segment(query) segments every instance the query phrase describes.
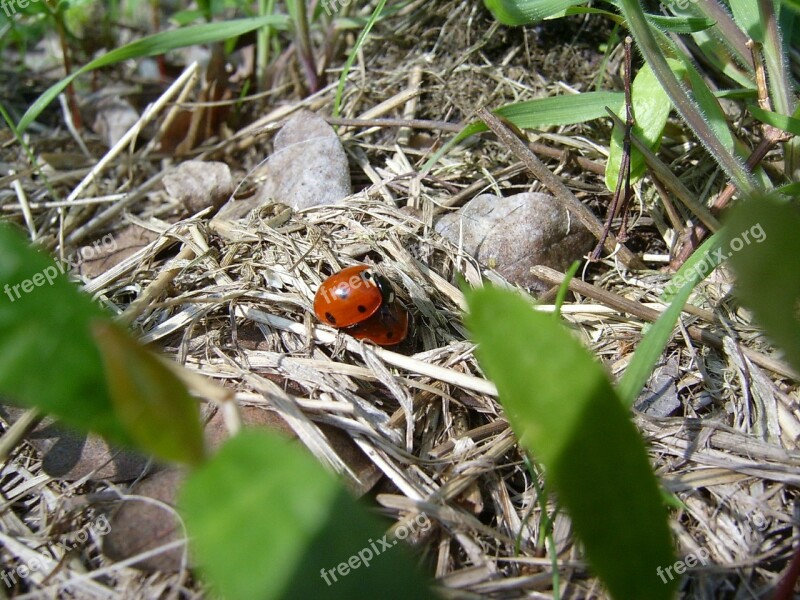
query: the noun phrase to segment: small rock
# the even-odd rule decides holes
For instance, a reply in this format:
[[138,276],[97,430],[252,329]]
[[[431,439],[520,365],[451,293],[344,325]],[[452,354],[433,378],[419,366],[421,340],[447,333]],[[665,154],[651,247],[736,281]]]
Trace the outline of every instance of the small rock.
[[[144,499],[128,498],[123,501],[111,517],[109,533],[103,537],[103,553],[112,560],[121,561],[146,551],[155,549],[184,537],[181,525],[174,511]],[[157,500],[171,506],[175,505],[178,490],[186,475],[185,468],[171,467],[155,473],[138,483],[130,493],[134,495]],[[183,562],[184,547],[177,547],[137,562],[130,566],[147,571],[178,572]]]
[[258,195],[258,205],[280,202],[298,210],[314,206],[338,203],[352,193],[351,181],[347,157],[337,135],[324,119],[308,111],[302,111],[290,119],[275,136],[274,151],[267,164],[267,179]]
[[652,374],[644,390],[634,405],[634,409],[649,415],[659,417],[667,417],[676,411],[681,405],[677,392],[676,381],[681,377],[677,359],[670,358],[667,363],[656,368]]
[[103,274],[126,259],[145,247],[159,236],[158,234],[135,224],[131,224],[112,234],[105,234],[101,238],[92,240],[80,248],[76,249],[70,258],[81,276],[91,279]]
[[594,236],[553,197],[543,193],[521,193],[507,197],[500,197],[490,194],[481,194],[464,205],[459,211],[441,217],[435,226],[436,231],[457,246],[461,235],[464,251],[482,263],[494,269],[508,280],[539,294],[551,287],[529,273],[532,266],[544,265],[563,272],[574,260],[578,260],[594,246]]
[[182,163],[172,172],[164,176],[163,184],[167,192],[182,203],[190,213],[194,214],[208,207],[219,208],[231,195],[234,189],[234,185],[230,170],[227,164],[220,162],[209,162],[193,160],[189,160]]
[[[100,480],[119,482],[132,480],[142,475],[149,464],[148,458],[136,452],[112,447],[102,438],[93,434],[85,435],[58,426],[54,420],[48,417],[43,420],[24,438],[43,455],[42,467],[46,474],[54,478],[67,481],[75,481],[87,477],[89,481]],[[15,422],[26,410],[19,407],[0,405],[0,416],[9,423]]]

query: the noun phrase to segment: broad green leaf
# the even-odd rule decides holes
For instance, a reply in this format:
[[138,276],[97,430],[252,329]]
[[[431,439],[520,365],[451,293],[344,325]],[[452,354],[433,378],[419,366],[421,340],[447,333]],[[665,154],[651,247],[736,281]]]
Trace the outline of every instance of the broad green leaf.
[[484,0],[484,4],[494,17],[498,21],[505,25],[516,26],[534,24],[548,18],[562,15],[567,8],[581,4],[586,4],[587,0]]
[[784,203],[770,196],[752,198],[732,209],[726,227],[726,250],[737,277],[734,293],[753,311],[755,319],[763,328],[768,337],[784,352],[788,361],[796,370],[800,371],[800,259],[800,213],[795,205]]
[[617,385],[617,391],[624,406],[632,406],[638,398],[647,382],[671,337],[677,321],[683,308],[696,284],[696,281],[689,281],[682,286],[669,306],[649,329],[639,344],[631,360]]
[[94,431],[118,442],[131,443],[117,418],[102,373],[102,361],[98,350],[91,337],[90,322],[109,317],[71,282],[65,274],[69,267],[32,248],[13,226],[0,222],[0,360],[0,395],[6,401],[41,410],[77,428]]
[[[263,600],[293,598],[349,599],[374,597],[400,599],[414,598],[433,599],[424,579],[417,574],[403,544],[387,538],[383,543],[384,530],[377,519],[356,502],[303,448],[274,434],[244,431],[228,441],[212,459],[189,477],[181,493],[179,508],[184,516],[197,563],[210,582],[225,598],[233,600]],[[432,526],[428,515],[418,514],[404,532],[424,532]]]
[[761,26],[758,6],[758,2],[753,0],[729,0],[731,12],[737,25],[752,39],[757,42],[763,42],[763,32]]
[[[672,107],[671,101],[649,66],[645,64],[639,71],[634,79],[631,90],[631,99],[634,124],[632,131],[655,152],[659,147],[667,120]],[[605,175],[606,187],[612,191],[616,189],[623,152],[624,128],[614,125]],[[631,147],[630,166],[631,183],[638,181],[645,172],[645,159],[637,149]],[[679,61],[667,59],[669,66],[680,79],[685,75],[685,70]],[[616,113],[622,120],[626,118],[624,102],[618,108]]]
[[134,340],[127,332],[108,322],[97,322],[92,325],[93,336],[101,350],[107,383],[119,419],[139,448],[163,460],[181,462],[193,465],[198,464],[204,459],[204,443],[198,401],[190,396],[185,386],[176,375],[151,352]]
[[269,25],[280,28],[287,28],[288,17],[280,15],[269,15],[267,16],[235,20],[219,23],[210,23],[192,26],[170,31],[165,31],[142,38],[109,52],[90,62],[78,70],[51,86],[30,106],[17,125],[18,131],[23,132],[38,116],[75,78],[84,73],[126,60],[162,54],[168,51],[178,48],[214,42],[242,35],[263,26]]
[[764,110],[754,105],[748,105],[748,109],[755,118],[762,122],[800,137],[800,119],[793,118],[770,111]]
[[[504,106],[494,112],[519,128],[524,129],[533,129],[579,123],[607,116],[606,107],[618,105],[623,96],[621,92],[585,92],[580,94],[541,98]],[[438,151],[423,166],[423,170],[429,169],[447,152],[456,144],[470,136],[489,130],[481,120],[468,125]]]
[[548,315],[537,313],[524,299],[514,293],[490,288],[468,292],[469,315],[466,321],[478,345],[478,358],[487,375],[496,383],[502,405],[521,444],[543,464],[549,482],[569,515],[595,573],[603,580],[613,598],[620,600],[671,600],[678,583],[677,579],[662,584],[656,572],[673,564],[674,558],[666,511],[643,442],[602,367],[563,325]]

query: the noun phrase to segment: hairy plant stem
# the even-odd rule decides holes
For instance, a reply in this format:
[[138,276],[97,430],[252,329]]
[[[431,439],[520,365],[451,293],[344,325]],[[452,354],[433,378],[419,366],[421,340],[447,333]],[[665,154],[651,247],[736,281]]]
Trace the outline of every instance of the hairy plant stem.
[[[790,116],[794,114],[795,106],[790,77],[788,73],[787,62],[784,58],[782,38],[772,0],[758,0],[759,9],[764,38],[763,50],[764,60],[768,75],[767,82],[769,86],[772,103],[772,110],[783,115]],[[800,168],[800,140],[796,137],[784,144],[784,152],[785,174],[792,180]]]

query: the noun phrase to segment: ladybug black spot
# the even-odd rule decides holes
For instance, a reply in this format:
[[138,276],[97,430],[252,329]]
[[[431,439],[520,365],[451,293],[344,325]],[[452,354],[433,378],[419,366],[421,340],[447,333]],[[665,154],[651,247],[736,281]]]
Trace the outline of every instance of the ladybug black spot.
[[358,305],[357,310],[362,314],[367,312],[367,308],[363,305]]
[[336,320],[335,318],[330,312],[326,312],[325,315],[326,320],[331,324],[335,325],[336,324]]
[[387,331],[386,334],[387,339],[391,339],[394,337],[394,333],[391,331]]

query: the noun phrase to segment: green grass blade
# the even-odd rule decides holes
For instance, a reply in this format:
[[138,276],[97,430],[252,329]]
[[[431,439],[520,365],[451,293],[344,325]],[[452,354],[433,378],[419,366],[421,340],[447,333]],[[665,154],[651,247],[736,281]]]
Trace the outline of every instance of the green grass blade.
[[754,105],[748,105],[749,112],[757,119],[762,122],[792,134],[796,136],[800,136],[800,119],[790,117],[770,111],[764,110]]
[[663,581],[656,574],[673,564],[674,558],[666,511],[643,442],[602,367],[568,330],[549,315],[537,313],[526,300],[511,292],[486,288],[467,293],[470,312],[466,321],[478,345],[478,357],[488,376],[495,382],[507,417],[522,444],[543,464],[554,491],[570,517],[595,573],[603,580],[611,595],[618,600],[671,600],[679,580]]
[[748,37],[758,42],[763,42],[763,31],[761,27],[757,2],[753,0],[729,0],[729,4],[734,20],[741,30],[745,32]]
[[714,21],[705,17],[701,17],[679,16],[673,17],[648,14],[647,16],[648,20],[661,30],[681,34],[695,33],[709,29],[715,25]]
[[90,62],[80,69],[48,88],[28,109],[16,127],[20,132],[24,131],[53,100],[78,76],[90,71],[126,60],[162,54],[168,51],[183,47],[214,42],[242,35],[263,26],[269,25],[286,29],[288,22],[287,17],[279,15],[269,15],[267,16],[228,21],[221,23],[210,23],[191,26],[171,31],[165,31],[148,36],[111,51]]
[[563,280],[559,287],[554,304],[555,308],[554,313],[554,319],[560,319],[561,311],[564,302],[569,291],[569,283],[574,277],[580,267],[580,261],[575,260],[566,272]]
[[794,197],[800,197],[800,182],[795,182],[776,188],[775,193],[787,196]]
[[683,308],[696,284],[694,281],[688,281],[675,296],[671,304],[649,329],[638,346],[631,360],[617,385],[617,391],[624,406],[632,406],[639,396],[647,382],[672,335],[674,328]]
[[[522,129],[538,129],[553,126],[567,125],[584,122],[598,118],[607,116],[606,107],[619,105],[623,98],[622,92],[608,92],[602,91],[542,98],[507,105],[493,112]],[[433,155],[422,167],[423,172],[429,169],[453,146],[468,137],[489,130],[483,122],[478,121],[468,125]]]
[[[585,92],[580,94],[556,96],[531,100],[505,106],[493,112],[522,129],[534,129],[580,123],[607,116],[606,107],[617,106],[623,97],[621,92]],[[484,124],[480,131],[487,130]]]
[[364,43],[374,25],[377,21],[383,10],[387,0],[379,0],[366,25],[364,26],[346,60],[341,73],[337,87],[333,108],[333,116],[337,118],[340,113],[341,103],[346,82],[348,76],[353,63],[361,47]]

